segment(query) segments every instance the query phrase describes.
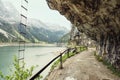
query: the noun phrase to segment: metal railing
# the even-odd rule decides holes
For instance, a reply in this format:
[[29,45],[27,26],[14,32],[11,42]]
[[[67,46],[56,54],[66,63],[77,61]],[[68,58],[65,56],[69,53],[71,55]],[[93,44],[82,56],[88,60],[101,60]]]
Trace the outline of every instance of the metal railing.
[[69,52],[73,51],[73,52],[77,49],[75,48],[69,48],[67,49],[61,53],[53,59],[47,64],[39,71],[28,80],[33,80],[37,78],[46,68],[56,60],[59,58],[60,60],[60,69],[64,68],[63,67],[63,62],[62,58],[63,54],[66,54],[67,52],[67,56],[69,59],[70,55],[69,57]]

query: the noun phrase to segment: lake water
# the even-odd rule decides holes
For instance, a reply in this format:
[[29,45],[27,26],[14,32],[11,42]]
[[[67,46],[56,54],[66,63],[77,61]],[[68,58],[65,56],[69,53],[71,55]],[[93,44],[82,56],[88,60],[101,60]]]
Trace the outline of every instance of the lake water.
[[[26,47],[25,54],[25,60],[24,58],[26,65],[28,69],[29,67],[35,65],[33,66],[38,65],[38,67],[34,70],[34,74],[35,73],[45,66],[47,63],[55,57],[57,56],[57,53],[55,52],[61,51],[66,49],[63,47],[48,47],[36,46],[32,46],[30,47]],[[18,53],[18,47],[12,46],[3,46],[5,47],[0,47],[0,71],[2,71],[4,75],[10,74],[9,68],[13,66],[13,59],[16,54],[17,57]],[[42,74],[43,77],[47,75],[49,71],[50,67],[48,67]]]

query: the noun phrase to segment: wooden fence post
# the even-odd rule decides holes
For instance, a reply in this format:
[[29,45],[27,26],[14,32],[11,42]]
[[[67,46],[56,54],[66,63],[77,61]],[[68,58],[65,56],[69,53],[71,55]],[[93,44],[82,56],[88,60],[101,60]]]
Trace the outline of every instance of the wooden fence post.
[[67,54],[68,59],[69,57],[70,47],[69,49],[68,47]]
[[62,62],[63,64],[62,59],[62,54],[61,52],[60,59],[60,69],[63,69],[63,65]]
[[77,54],[77,47],[75,47],[75,54]]

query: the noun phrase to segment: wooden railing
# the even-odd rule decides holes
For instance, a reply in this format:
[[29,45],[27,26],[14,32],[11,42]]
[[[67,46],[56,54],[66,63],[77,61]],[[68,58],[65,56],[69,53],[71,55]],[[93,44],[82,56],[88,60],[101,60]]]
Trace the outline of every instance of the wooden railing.
[[69,52],[73,51],[73,52],[77,49],[75,48],[68,48],[68,49],[59,54],[58,56],[53,59],[46,65],[39,71],[28,80],[33,80],[37,78],[46,68],[56,60],[59,58],[60,58],[60,69],[64,68],[63,67],[62,63],[63,64],[62,60],[63,62],[62,58],[63,54],[67,54],[68,59],[69,57]]

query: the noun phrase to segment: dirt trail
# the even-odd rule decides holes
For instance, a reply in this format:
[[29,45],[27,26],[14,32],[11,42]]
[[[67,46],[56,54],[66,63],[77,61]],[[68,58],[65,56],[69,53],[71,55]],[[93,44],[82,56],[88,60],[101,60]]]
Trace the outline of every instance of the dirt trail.
[[93,51],[95,50],[91,49],[87,50],[89,51],[85,51],[70,58],[65,61],[63,65],[64,68],[60,70],[60,69],[57,68],[52,71],[48,77],[47,80],[120,80],[120,78],[112,74],[112,72],[105,66],[100,62],[97,61],[94,56]]

